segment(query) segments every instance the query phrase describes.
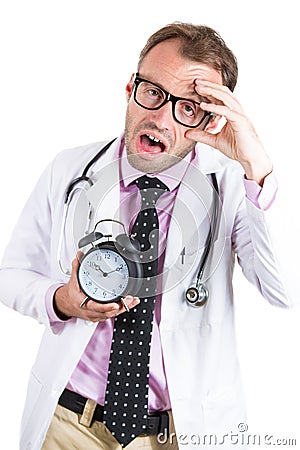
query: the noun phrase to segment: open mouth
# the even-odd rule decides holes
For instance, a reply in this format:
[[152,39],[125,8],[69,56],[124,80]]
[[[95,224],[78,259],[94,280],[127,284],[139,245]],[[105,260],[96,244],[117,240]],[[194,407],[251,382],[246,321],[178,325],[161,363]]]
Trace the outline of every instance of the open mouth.
[[148,134],[144,134],[140,135],[139,142],[139,148],[141,153],[145,153],[157,155],[165,151],[166,147],[165,143],[163,142],[159,139],[151,134],[147,133]]

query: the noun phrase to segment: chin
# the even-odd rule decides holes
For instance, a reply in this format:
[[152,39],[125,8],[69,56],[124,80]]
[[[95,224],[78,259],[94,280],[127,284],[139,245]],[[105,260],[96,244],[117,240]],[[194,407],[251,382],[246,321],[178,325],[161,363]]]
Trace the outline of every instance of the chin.
[[149,157],[149,155],[132,154],[128,154],[128,160],[131,166],[140,171],[146,173],[158,173],[163,171],[171,167],[175,164],[179,162],[181,159],[177,157],[164,153],[154,157]]

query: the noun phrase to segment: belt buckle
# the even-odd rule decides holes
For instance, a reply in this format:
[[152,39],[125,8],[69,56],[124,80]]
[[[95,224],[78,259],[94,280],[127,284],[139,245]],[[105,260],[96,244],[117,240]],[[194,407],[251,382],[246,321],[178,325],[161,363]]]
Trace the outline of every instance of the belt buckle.
[[152,435],[158,435],[162,434],[168,438],[169,436],[169,416],[167,412],[163,411],[164,412],[157,412],[149,414],[147,418],[147,434]]
[[159,431],[158,434],[162,434],[167,438],[169,438],[169,416],[168,412],[164,411],[160,413]]

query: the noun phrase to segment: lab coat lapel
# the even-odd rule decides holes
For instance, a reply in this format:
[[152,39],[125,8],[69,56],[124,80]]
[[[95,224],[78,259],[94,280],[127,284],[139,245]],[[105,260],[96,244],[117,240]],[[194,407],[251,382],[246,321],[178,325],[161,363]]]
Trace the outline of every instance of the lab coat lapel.
[[197,155],[193,164],[190,164],[180,185],[176,198],[169,227],[165,258],[164,271],[164,291],[168,290],[177,284],[176,280],[183,271],[189,271],[197,258],[203,251],[209,231],[210,221],[212,216],[213,204],[213,189],[209,174],[218,172],[222,167],[215,154],[215,150],[203,145],[197,144]]

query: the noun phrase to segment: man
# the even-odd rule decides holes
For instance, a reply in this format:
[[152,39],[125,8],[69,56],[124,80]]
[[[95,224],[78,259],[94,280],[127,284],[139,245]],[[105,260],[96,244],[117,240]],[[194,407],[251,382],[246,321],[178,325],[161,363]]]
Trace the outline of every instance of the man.
[[[233,93],[237,78],[237,61],[219,35],[208,27],[185,24],[172,24],[161,29],[150,38],[141,53],[138,69],[126,86],[127,108],[125,131],[90,168],[90,177],[96,181],[96,198],[102,191],[97,209],[98,219],[112,219],[119,215],[130,233],[135,234],[140,199],[137,179],[148,173],[147,183],[154,177],[163,191],[151,210],[157,216],[160,232],[157,287],[153,324],[151,345],[148,377],[147,412],[144,426],[139,413],[137,419],[143,431],[122,439],[119,427],[135,427],[134,416],[124,402],[115,414],[122,413],[122,423],[108,419],[112,405],[109,395],[111,388],[111,362],[116,352],[112,352],[117,325],[123,318],[134,321],[145,305],[143,296],[127,295],[120,301],[102,304],[90,300],[78,284],[79,259],[72,244],[74,225],[67,222],[76,219],[76,201],[64,228],[62,215],[66,189],[102,146],[97,144],[61,153],[44,173],[26,207],[5,254],[0,275],[2,298],[7,305],[44,323],[46,329],[30,379],[22,426],[21,449],[120,449],[120,443],[128,448],[195,448],[195,435],[202,444],[205,433],[214,433],[219,442],[244,420],[244,402],[236,351],[232,288],[233,254],[237,255],[246,277],[255,284],[266,299],[276,305],[285,307],[289,304],[269,238],[267,210],[275,203],[276,185],[272,171],[272,164],[247,117]],[[209,299],[205,298],[200,308],[193,308],[186,301],[186,290],[194,284],[210,227],[204,190],[212,183],[212,173],[216,176],[221,205],[206,282],[209,289]],[[66,261],[73,261],[70,279],[61,275],[57,257],[59,247]],[[132,386],[133,374],[128,371],[128,396],[139,396],[139,382]],[[117,381],[122,384],[127,374],[124,368]],[[107,173],[112,189],[103,188]],[[140,355],[149,354],[148,346],[142,345]],[[62,226],[66,240],[62,245],[60,239]],[[187,221],[190,213],[195,225]],[[133,362],[138,353],[131,351]],[[123,388],[114,394],[124,395]],[[125,420],[130,413],[130,424]],[[182,236],[178,239],[178,227]]]

